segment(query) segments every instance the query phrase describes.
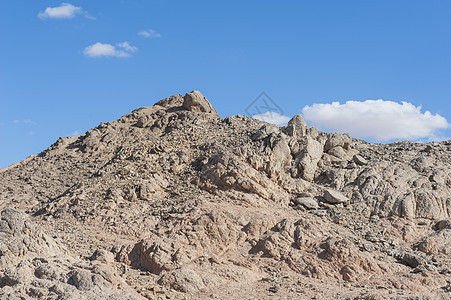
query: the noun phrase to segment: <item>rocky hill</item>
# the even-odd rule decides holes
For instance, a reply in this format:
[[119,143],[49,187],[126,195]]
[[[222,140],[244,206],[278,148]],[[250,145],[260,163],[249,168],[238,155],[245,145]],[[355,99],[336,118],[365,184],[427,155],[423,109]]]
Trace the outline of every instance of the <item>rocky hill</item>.
[[80,136],[60,139],[43,152],[0,171],[0,299],[192,299],[207,298],[230,299],[451,299],[451,142],[423,144],[400,142],[392,144],[371,144],[352,138],[348,134],[324,133],[308,126],[301,115],[294,116],[285,128],[242,116],[220,118],[210,102],[197,90],[183,96],[176,95],[160,101],[153,106],[140,108],[110,123],[103,123]]

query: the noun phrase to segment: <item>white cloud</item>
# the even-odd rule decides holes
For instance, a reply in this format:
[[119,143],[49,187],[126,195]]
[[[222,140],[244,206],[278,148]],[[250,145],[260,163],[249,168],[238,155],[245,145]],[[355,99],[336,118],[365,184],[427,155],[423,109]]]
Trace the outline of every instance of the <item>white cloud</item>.
[[95,58],[100,57],[129,57],[131,52],[134,52],[138,50],[138,47],[132,46],[127,42],[117,43],[117,47],[111,44],[98,42],[94,44],[87,47],[83,50],[83,54],[86,56]]
[[68,19],[72,18],[77,14],[82,13],[83,11],[81,7],[78,7],[68,3],[63,3],[59,6],[55,7],[48,7],[43,11],[38,12],[38,17],[42,19],[52,18],[59,19]]
[[138,35],[142,36],[146,38],[157,38],[162,36],[156,31],[152,29],[147,29],[149,30],[143,30],[139,32],[138,31]]
[[138,50],[138,48],[134,46],[132,46],[128,43],[130,42],[124,41],[126,42],[118,43],[117,46],[121,48],[122,48],[127,51],[130,52],[134,52]]
[[285,126],[291,118],[272,111],[268,111],[268,112],[260,114],[253,115],[252,117],[259,120],[278,125],[279,126]]
[[430,111],[421,112],[422,107],[406,102],[396,103],[398,102],[379,100],[367,100],[365,101],[348,101],[343,104],[336,102],[329,104],[314,104],[311,106],[306,106],[302,109],[303,117],[308,121],[310,125],[317,127],[322,130],[328,130],[351,133],[351,136],[362,138],[369,138],[379,142],[384,142],[392,140],[417,140],[421,139],[436,140],[438,136],[437,131],[451,127],[445,118],[437,114],[433,115]]

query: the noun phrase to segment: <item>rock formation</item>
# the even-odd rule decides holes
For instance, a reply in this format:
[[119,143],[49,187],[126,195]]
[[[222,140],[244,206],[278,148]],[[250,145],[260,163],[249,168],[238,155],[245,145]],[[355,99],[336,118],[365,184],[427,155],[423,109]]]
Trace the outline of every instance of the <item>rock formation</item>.
[[451,244],[451,142],[423,144],[400,142],[389,144],[370,144],[340,133],[325,133],[308,126],[301,115],[294,116],[285,128],[242,116],[220,118],[210,102],[198,91],[164,99],[149,107],[139,108],[115,121],[101,124],[80,136],[61,138],[41,153],[0,171],[0,294],[2,299],[29,298],[125,299],[160,298],[258,298],[377,299],[448,299],[451,291]]

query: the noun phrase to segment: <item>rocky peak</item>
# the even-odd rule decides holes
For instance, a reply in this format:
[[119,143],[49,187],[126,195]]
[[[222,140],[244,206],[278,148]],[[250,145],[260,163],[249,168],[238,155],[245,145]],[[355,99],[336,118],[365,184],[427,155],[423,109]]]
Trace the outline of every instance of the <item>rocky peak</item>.
[[[139,108],[115,121],[102,124],[77,137],[61,138],[44,152],[0,172],[0,264],[9,270],[0,269],[0,298],[29,297],[62,297],[73,292],[78,296],[89,290],[91,298],[113,295],[120,297],[150,298],[160,294],[179,299],[187,297],[252,298],[257,290],[262,295],[277,293],[280,298],[310,298],[321,294],[323,298],[335,298],[339,293],[343,298],[372,299],[378,296],[389,298],[394,293],[402,299],[420,295],[425,299],[445,298],[450,270],[451,165],[450,144],[446,142],[425,145],[408,142],[389,144],[371,144],[352,138],[347,134],[321,132],[307,124],[301,115],[294,116],[284,128],[241,115],[220,118],[210,102],[197,90],[183,95],[174,95],[147,107]],[[134,290],[122,285],[125,280]],[[53,254],[65,259],[50,258]]]

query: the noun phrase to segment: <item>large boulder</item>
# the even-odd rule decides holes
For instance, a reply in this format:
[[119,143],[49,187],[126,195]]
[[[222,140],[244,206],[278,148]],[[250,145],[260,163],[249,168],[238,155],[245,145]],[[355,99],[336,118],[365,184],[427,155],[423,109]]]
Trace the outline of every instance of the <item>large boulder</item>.
[[198,112],[203,112],[213,114],[218,117],[218,114],[207,98],[202,95],[199,91],[195,90],[191,92],[184,95],[183,107],[189,111]]
[[320,160],[323,153],[323,149],[322,144],[308,136],[305,136],[300,140],[302,152],[300,154],[297,158],[297,166],[300,172],[303,179],[309,181],[313,181],[317,167],[318,163]]
[[302,116],[303,115],[299,114],[293,117],[288,123],[287,130],[287,134],[290,136],[298,137],[306,135],[307,129],[307,124],[305,120]]

